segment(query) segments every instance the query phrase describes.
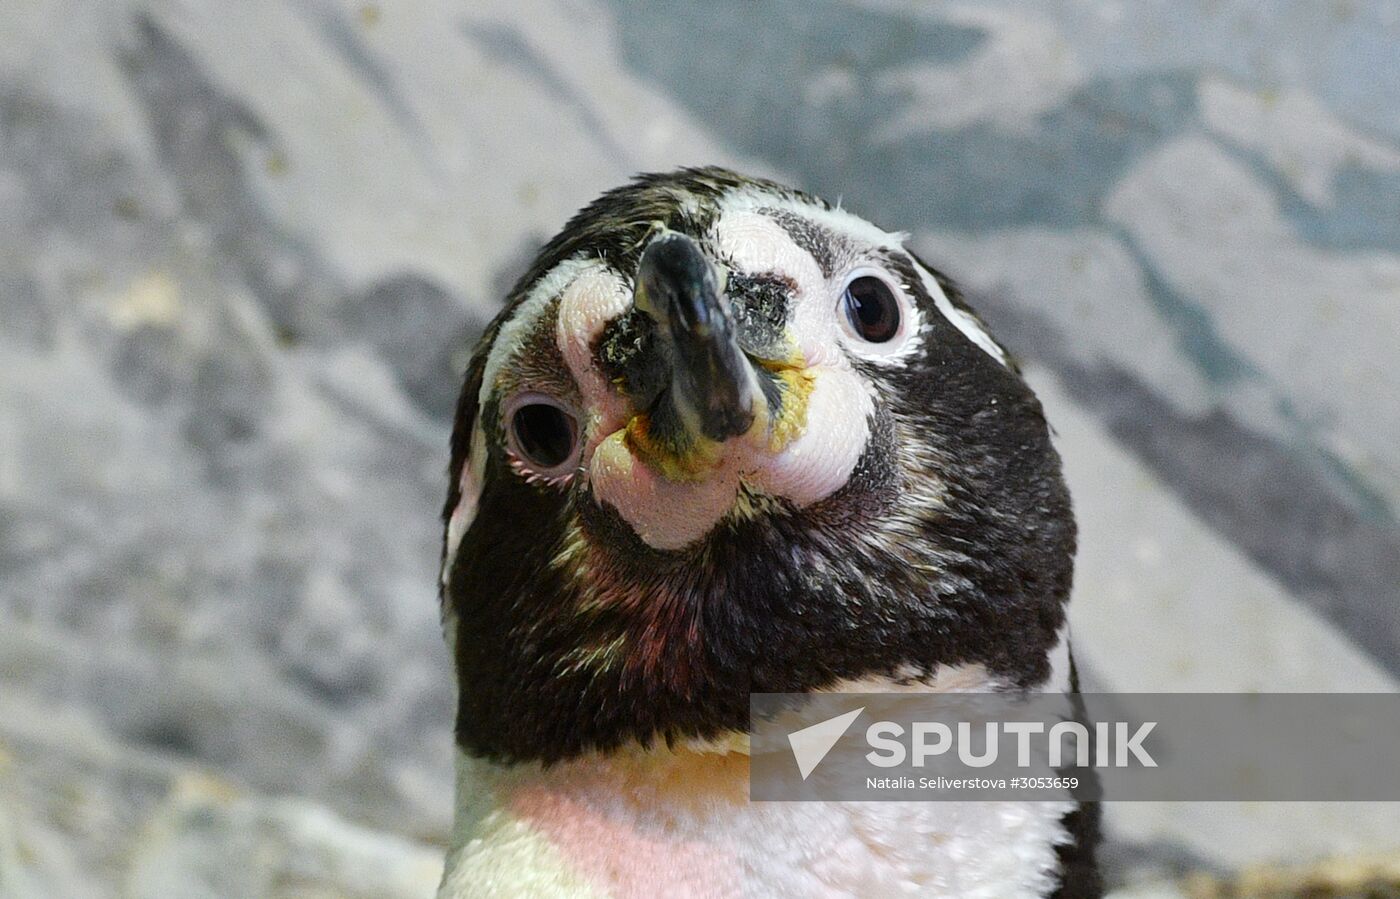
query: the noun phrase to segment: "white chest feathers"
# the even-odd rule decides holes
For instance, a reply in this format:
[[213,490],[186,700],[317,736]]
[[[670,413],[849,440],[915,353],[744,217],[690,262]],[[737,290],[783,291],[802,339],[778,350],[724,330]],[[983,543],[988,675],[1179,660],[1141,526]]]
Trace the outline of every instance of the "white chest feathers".
[[827,802],[751,803],[748,799],[748,757],[740,753],[717,754],[678,750],[628,753],[541,768],[530,764],[510,769],[459,759],[459,818],[439,899],[564,899],[649,899],[658,895],[683,899],[729,899],[735,897],[942,897],[1006,899],[1047,896],[1058,884],[1056,845],[1068,839],[1060,818],[1072,809],[1069,803],[965,802]]

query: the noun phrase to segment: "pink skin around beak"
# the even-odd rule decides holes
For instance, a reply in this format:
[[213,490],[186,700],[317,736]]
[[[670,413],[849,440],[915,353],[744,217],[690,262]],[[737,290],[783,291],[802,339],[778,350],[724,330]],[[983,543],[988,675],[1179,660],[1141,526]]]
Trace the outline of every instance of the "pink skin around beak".
[[730,259],[755,271],[781,270],[797,287],[789,330],[795,350],[782,422],[770,422],[761,395],[754,391],[753,417],[748,427],[718,428],[720,439],[703,441],[703,465],[671,466],[650,456],[635,438],[640,413],[598,370],[591,347],[608,322],[631,309],[634,297],[620,278],[600,264],[583,270],[562,293],[556,337],[581,390],[585,407],[583,464],[589,488],[598,500],[615,508],[646,543],[662,551],[683,548],[708,533],[736,504],[741,484],[757,492],[784,498],[801,507],[825,498],[845,483],[865,446],[873,403],[868,388],[836,346],[835,290],[782,230],[764,216],[745,213],[720,224],[719,240]]

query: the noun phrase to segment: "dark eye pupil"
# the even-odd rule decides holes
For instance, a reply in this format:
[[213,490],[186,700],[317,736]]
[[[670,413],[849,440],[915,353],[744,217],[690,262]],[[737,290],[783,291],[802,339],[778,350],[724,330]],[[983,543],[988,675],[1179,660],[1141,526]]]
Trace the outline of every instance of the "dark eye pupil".
[[514,413],[511,424],[517,449],[529,462],[542,468],[552,468],[564,463],[572,454],[576,437],[576,430],[573,418],[556,406],[542,403],[531,403],[521,407]]
[[848,286],[843,298],[845,313],[852,328],[857,335],[868,342],[877,343],[887,342],[897,335],[901,321],[899,304],[891,289],[879,278],[868,276],[854,279]]

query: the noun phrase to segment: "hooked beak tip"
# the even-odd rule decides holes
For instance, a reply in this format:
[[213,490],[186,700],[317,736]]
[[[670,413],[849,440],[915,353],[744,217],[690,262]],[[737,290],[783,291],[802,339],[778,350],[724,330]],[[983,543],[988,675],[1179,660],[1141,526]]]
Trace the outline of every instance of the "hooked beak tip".
[[719,442],[747,433],[755,423],[757,385],[752,367],[738,343],[734,322],[719,289],[714,268],[696,242],[680,232],[665,232],[646,246],[639,263],[635,301],[638,308],[655,320],[664,339],[671,368],[671,386],[666,399],[674,405],[677,417],[688,432]]

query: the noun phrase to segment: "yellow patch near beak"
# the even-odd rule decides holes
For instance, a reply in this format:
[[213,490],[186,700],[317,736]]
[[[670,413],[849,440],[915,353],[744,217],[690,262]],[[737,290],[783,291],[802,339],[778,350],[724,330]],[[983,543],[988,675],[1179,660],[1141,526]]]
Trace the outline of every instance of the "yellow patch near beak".
[[722,444],[699,436],[693,437],[685,448],[678,448],[665,441],[655,439],[652,430],[652,419],[648,413],[640,413],[630,420],[625,429],[625,440],[630,450],[645,464],[672,482],[691,483],[703,481],[719,462],[722,455]]
[[645,465],[672,483],[697,483],[705,481],[725,459],[725,445],[736,441],[771,454],[778,454],[804,434],[808,423],[808,411],[817,380],[815,373],[805,367],[803,356],[791,334],[784,333],[786,358],[750,358],[750,363],[775,381],[780,391],[776,409],[769,405],[763,392],[756,389],[754,423],[746,434],[728,441],[715,441],[698,434],[675,435],[671,433],[657,434],[650,413],[638,412],[624,425],[622,438],[630,452]]
[[[647,413],[639,413],[629,420],[624,430],[624,438],[628,447],[638,459],[668,480],[677,483],[697,483],[705,480],[723,460],[725,444],[691,434],[684,446],[677,446],[673,440],[657,438],[653,433],[651,416]],[[766,450],[776,455],[801,436],[807,427],[809,403],[816,384],[815,375],[809,370],[783,363],[759,362],[778,383],[781,397],[776,417],[760,393],[758,413],[749,435],[767,431]]]
[[769,451],[776,454],[781,451],[804,432],[807,425],[809,402],[815,386],[815,377],[807,368],[764,366],[775,375],[781,390],[781,401],[778,416],[770,422],[769,437]]

